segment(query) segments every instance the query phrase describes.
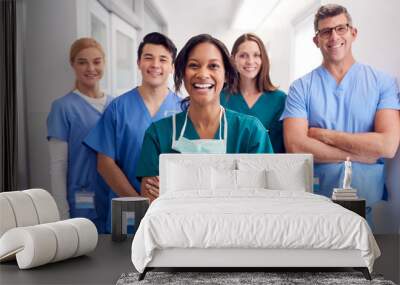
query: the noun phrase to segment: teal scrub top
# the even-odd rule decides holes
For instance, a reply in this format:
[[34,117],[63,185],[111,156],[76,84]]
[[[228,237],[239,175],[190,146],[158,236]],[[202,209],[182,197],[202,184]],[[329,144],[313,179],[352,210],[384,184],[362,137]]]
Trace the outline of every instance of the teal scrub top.
[[[229,110],[226,110],[226,116],[228,124],[227,153],[273,153],[273,149],[267,132],[260,121],[256,118]],[[159,176],[159,155],[162,153],[178,153],[171,148],[172,142],[172,117],[168,117],[152,124],[146,131],[139,160],[137,165],[136,174],[138,178],[149,176]],[[200,138],[194,127],[188,116],[187,125],[183,136],[188,139],[198,139]],[[180,133],[185,119],[186,111],[176,114],[176,139],[178,139]],[[219,131],[217,129],[214,138],[219,140]],[[222,120],[222,130],[224,126],[224,122]]]
[[230,93],[225,90],[220,95],[221,105],[228,109],[241,113],[253,116],[259,119],[268,132],[275,153],[284,153],[285,151],[283,137],[283,124],[280,118],[285,106],[286,94],[279,90],[272,91],[263,93],[250,109],[241,93]]

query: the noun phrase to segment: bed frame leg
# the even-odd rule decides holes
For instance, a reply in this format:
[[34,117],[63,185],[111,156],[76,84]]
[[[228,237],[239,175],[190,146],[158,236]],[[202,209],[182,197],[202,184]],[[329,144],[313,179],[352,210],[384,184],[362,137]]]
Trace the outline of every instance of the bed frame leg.
[[353,269],[356,269],[354,270],[360,271],[362,272],[366,280],[372,280],[371,276],[367,267],[358,267]]
[[145,277],[146,273],[148,272],[148,268],[146,267],[142,273],[141,272],[138,278],[138,281],[142,281]]

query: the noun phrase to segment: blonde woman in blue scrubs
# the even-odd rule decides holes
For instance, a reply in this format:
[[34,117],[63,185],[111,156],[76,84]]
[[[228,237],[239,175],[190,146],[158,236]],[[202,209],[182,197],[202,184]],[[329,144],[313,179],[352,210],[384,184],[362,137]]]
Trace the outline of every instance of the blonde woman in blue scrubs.
[[99,233],[103,233],[105,229],[106,205],[106,193],[99,190],[104,188],[105,183],[98,174],[96,164],[97,164],[96,153],[82,143],[87,134],[97,123],[105,109],[113,98],[103,93],[100,87],[100,81],[103,76],[105,68],[105,54],[100,44],[92,38],[80,38],[73,43],[70,50],[70,63],[75,75],[75,85],[74,90],[53,102],[47,120],[47,124],[50,158],[50,165],[52,192],[63,219],[78,217],[86,217],[95,223]]
[[233,87],[233,93],[228,90],[224,90],[221,94],[221,104],[226,108],[242,113],[254,116],[260,120],[268,132],[275,153],[280,153],[285,152],[283,140],[283,134],[282,121],[279,120],[285,106],[286,94],[278,89],[272,84],[269,73],[270,69],[269,59],[264,45],[261,39],[254,34],[249,33],[241,35],[235,42],[231,54],[233,60],[239,73],[239,80],[236,81]]
[[220,93],[224,86],[230,89],[237,76],[236,70],[230,61],[229,53],[223,43],[207,34],[201,34],[190,39],[179,53],[175,63],[175,86],[178,91],[183,83],[189,95],[185,101],[187,105],[186,110],[176,115],[161,120],[152,124],[146,131],[136,173],[137,177],[141,180],[141,195],[148,197],[151,201],[157,198],[159,193],[157,178],[159,174],[159,154],[164,153],[269,153],[273,152],[269,137],[261,122],[257,118],[225,109],[220,104]]

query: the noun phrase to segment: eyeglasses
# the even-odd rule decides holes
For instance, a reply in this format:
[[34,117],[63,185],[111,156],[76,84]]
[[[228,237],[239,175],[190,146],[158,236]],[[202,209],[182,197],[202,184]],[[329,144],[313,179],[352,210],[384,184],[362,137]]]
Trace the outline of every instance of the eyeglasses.
[[348,24],[343,24],[335,26],[336,27],[321,29],[322,30],[317,30],[316,35],[320,37],[320,38],[327,39],[332,35],[332,31],[335,30],[336,34],[340,36],[345,35],[349,28],[351,28],[350,24],[346,23]]

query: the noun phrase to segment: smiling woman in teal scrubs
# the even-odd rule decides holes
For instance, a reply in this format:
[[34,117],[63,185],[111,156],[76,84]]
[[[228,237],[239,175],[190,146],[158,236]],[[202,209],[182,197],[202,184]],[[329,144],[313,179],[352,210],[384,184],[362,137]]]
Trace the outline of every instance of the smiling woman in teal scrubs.
[[239,73],[239,80],[236,81],[233,87],[233,93],[225,89],[221,94],[221,104],[226,108],[242,113],[257,117],[262,123],[268,132],[275,153],[280,153],[284,152],[283,134],[282,121],[279,120],[284,108],[286,98],[286,94],[278,89],[272,84],[269,73],[270,66],[268,56],[264,44],[258,36],[250,34],[244,34],[238,38],[234,44],[231,55],[234,62]]
[[175,63],[175,85],[178,92],[182,84],[182,80],[189,95],[184,101],[187,105],[186,111],[154,123],[146,131],[136,173],[137,177],[142,180],[142,195],[148,197],[151,201],[158,197],[159,154],[164,153],[273,153],[269,137],[263,125],[257,118],[225,109],[220,104],[219,95],[223,87],[230,88],[237,77],[237,73],[230,62],[229,54],[223,43],[209,35],[203,34],[191,38],[180,52]]

